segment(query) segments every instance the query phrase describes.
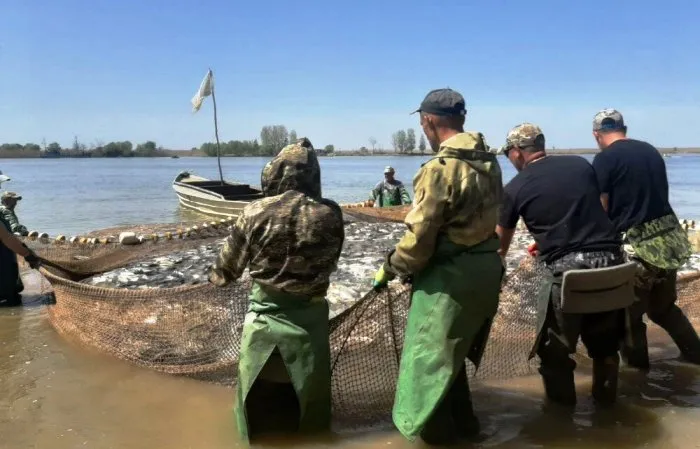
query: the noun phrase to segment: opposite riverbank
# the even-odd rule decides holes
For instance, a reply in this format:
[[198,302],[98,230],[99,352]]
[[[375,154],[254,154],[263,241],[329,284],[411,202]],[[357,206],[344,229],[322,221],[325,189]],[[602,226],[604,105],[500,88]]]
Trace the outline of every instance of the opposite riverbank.
[[[38,151],[0,151],[0,159],[58,159],[111,158],[164,158],[215,157],[198,150],[170,150],[160,149],[158,153],[144,154],[131,154],[127,156],[119,155],[89,154],[91,153],[54,156],[44,154]],[[319,156],[324,157],[377,157],[398,156],[403,157],[428,156],[433,153],[420,153],[416,152],[408,153],[399,153],[394,151],[380,150],[338,150],[331,153],[326,153],[319,148]],[[597,154],[600,150],[592,148],[568,149],[561,149],[554,148],[546,150],[550,155],[586,155]],[[682,155],[693,155],[700,154],[700,147],[675,147],[671,148],[659,148],[658,151],[665,156]],[[268,155],[252,154],[242,154],[238,155],[226,154],[221,158],[258,157],[272,157]]]

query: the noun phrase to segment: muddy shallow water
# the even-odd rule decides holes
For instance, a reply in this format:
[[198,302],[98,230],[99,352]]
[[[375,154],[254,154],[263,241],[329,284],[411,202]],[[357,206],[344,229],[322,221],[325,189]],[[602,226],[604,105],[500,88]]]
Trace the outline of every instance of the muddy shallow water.
[[[239,447],[232,417],[233,391],[227,388],[151,372],[63,340],[51,328],[41,301],[30,295],[24,308],[0,309],[0,448],[120,448],[217,449]],[[588,396],[590,389],[589,367],[583,365],[577,372],[579,403],[573,416],[543,406],[541,381],[535,376],[495,383],[475,385],[475,404],[484,429],[481,442],[463,447],[513,448],[677,448],[700,447],[700,369],[675,361],[677,350],[663,339],[653,349],[654,368],[646,375],[624,369],[621,375],[620,401],[617,407],[608,411],[596,410]],[[387,424],[372,432],[348,432],[314,440],[302,439],[269,440],[263,445],[269,447],[405,448],[424,446],[420,443],[409,444]],[[25,278],[29,295],[36,286],[32,279]]]

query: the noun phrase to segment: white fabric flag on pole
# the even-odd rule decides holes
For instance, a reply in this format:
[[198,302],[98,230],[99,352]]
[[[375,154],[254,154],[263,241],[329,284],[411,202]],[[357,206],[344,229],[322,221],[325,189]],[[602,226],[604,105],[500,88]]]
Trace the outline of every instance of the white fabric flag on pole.
[[0,187],[4,181],[5,182],[12,180],[11,179],[11,178],[3,174],[1,170],[0,173]]
[[209,70],[202,81],[200,85],[199,89],[192,99],[191,102],[193,106],[193,112],[196,112],[200,109],[205,97],[210,96],[212,92],[214,83],[212,70]]

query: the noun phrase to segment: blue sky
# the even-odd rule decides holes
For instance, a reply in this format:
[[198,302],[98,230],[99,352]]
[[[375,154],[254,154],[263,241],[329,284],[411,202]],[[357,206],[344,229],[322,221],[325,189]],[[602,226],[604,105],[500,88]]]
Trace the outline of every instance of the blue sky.
[[402,128],[419,128],[416,116],[409,116],[429,89],[448,86],[461,91],[468,103],[467,129],[483,131],[491,145],[502,144],[508,129],[525,120],[541,125],[551,147],[592,147],[590,131],[593,114],[604,107],[615,107],[625,115],[631,135],[661,146],[700,146],[700,2],[692,0],[591,2],[539,1],[356,1],[90,0],[0,0],[0,142],[56,141],[69,146],[75,134],[83,142],[152,139],[169,148],[187,149],[213,139],[211,99],[193,116],[189,102],[209,66],[214,70],[222,140],[255,138],[264,124],[283,124],[310,138],[317,147],[332,143],[343,150],[367,145],[371,135],[388,148],[392,131]]

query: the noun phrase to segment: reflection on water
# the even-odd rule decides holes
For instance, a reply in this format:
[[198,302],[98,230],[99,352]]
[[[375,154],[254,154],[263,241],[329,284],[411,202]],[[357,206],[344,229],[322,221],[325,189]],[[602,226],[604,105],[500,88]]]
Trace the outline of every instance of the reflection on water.
[[[138,368],[66,341],[56,334],[47,321],[45,307],[37,300],[27,307],[0,310],[0,448],[169,448],[226,449],[239,447],[232,417],[233,391],[227,388],[191,380],[164,375]],[[579,403],[573,415],[544,405],[539,377],[535,376],[482,384],[475,389],[474,398],[483,429],[480,441],[464,447],[505,448],[675,448],[696,447],[700,432],[696,423],[700,415],[700,369],[675,361],[676,348],[661,345],[654,350],[655,365],[648,375],[624,368],[621,374],[620,403],[611,410],[597,410],[589,397],[590,387],[589,366],[582,366],[577,376]],[[256,446],[283,447],[396,448],[423,447],[422,443],[409,444],[388,425],[372,432],[345,432],[317,439],[283,438],[269,439]],[[37,288],[35,280],[25,278],[29,295]]]

